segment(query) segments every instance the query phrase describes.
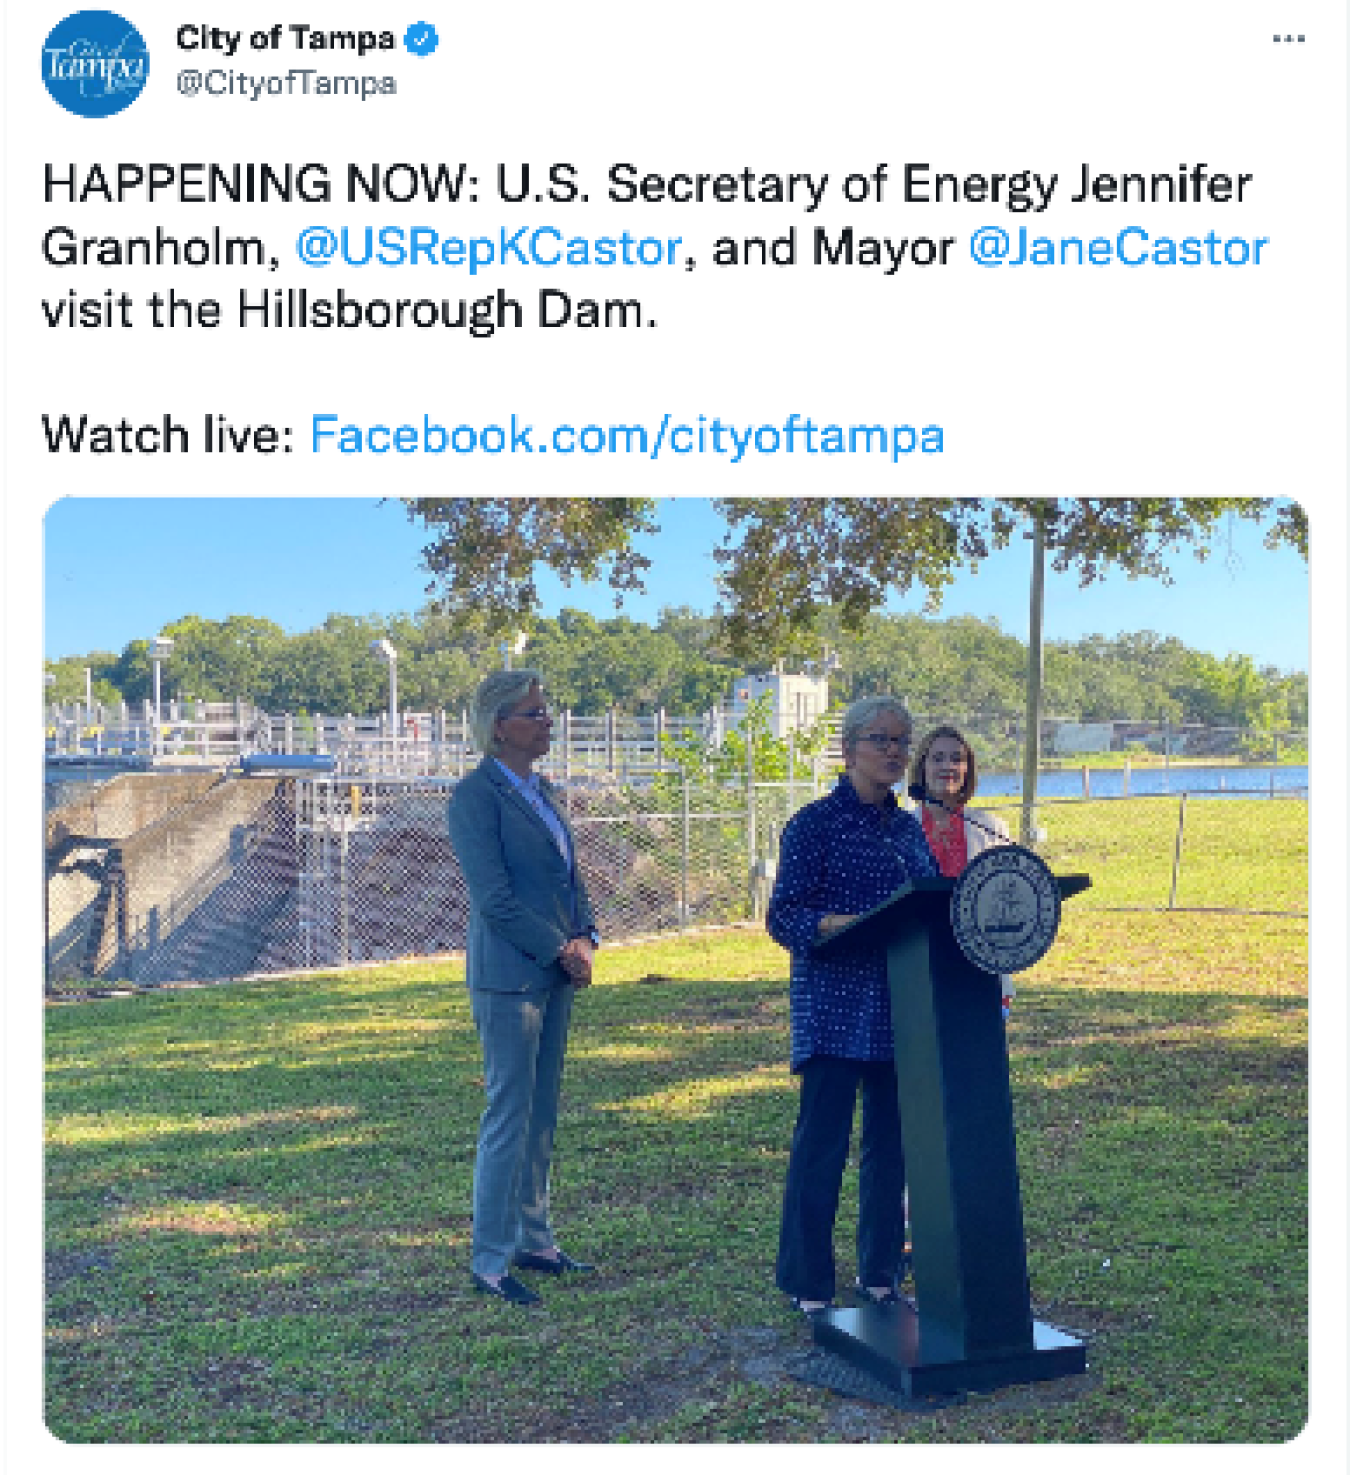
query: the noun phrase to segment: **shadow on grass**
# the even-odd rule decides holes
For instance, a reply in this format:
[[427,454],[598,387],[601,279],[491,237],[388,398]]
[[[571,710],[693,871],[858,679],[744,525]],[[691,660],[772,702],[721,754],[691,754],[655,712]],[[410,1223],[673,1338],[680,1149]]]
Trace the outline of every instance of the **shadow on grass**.
[[[554,1199],[567,1241],[602,1263],[599,1280],[547,1299],[540,1318],[506,1323],[467,1287],[468,1202],[482,1079],[463,983],[361,979],[129,999],[50,1014],[49,1283],[52,1416],[66,1438],[371,1440],[381,1442],[517,1437],[559,1427],[565,1407],[601,1407],[716,1333],[781,1316],[770,1283],[777,1214],[797,1092],[787,1071],[786,981],[654,981],[593,988],[577,1000],[556,1163]],[[1017,1001],[1009,1040],[1037,1303],[1073,1309],[1100,1340],[1103,1383],[1063,1420],[1121,1438],[1118,1396],[1134,1375],[1124,1352],[1146,1333],[1150,1368],[1173,1381],[1173,1437],[1188,1438],[1220,1375],[1208,1350],[1218,1331],[1240,1346],[1252,1327],[1251,1278],[1261,1275],[1260,1309],[1297,1325],[1305,1311],[1302,1008],[1264,995],[1031,987]],[[1293,1408],[1299,1348],[1272,1351],[1261,1367]],[[732,1377],[727,1414],[694,1421],[704,1438],[747,1417]],[[856,1203],[851,1178],[841,1216],[841,1247]],[[1238,1418],[1229,1437],[1271,1437]],[[628,1426],[596,1416],[590,1438]],[[765,1412],[759,1438],[785,1434]],[[810,1399],[793,1417],[819,1417]]]

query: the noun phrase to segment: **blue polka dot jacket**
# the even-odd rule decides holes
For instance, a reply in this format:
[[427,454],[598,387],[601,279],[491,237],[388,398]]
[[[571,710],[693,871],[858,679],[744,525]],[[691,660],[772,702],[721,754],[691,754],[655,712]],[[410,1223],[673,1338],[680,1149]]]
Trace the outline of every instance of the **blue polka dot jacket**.
[[858,914],[872,908],[908,881],[940,873],[919,821],[899,805],[892,793],[880,807],[862,803],[846,775],[829,795],[802,808],[784,827],[776,882],[766,917],[769,934],[790,953],[791,1068],[795,1073],[812,1056],[821,1055],[868,1061],[893,1059],[893,1036],[884,950],[873,947],[820,955],[812,953],[821,917],[829,913]]

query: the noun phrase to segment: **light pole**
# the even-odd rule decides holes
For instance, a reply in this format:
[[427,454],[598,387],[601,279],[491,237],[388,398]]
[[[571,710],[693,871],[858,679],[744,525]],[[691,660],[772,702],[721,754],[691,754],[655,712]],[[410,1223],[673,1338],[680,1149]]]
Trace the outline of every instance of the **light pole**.
[[151,752],[152,760],[159,755],[161,742],[161,673],[162,663],[170,657],[174,643],[172,638],[161,635],[154,638],[149,642],[148,651],[153,664],[154,710],[154,729]]
[[1028,649],[1029,662],[1023,772],[1020,838],[1022,845],[1030,847],[1035,843],[1037,834],[1036,807],[1040,750],[1040,720],[1042,700],[1045,542],[1044,515],[1039,507],[1033,511],[1034,525]]
[[389,639],[380,639],[371,642],[369,647],[371,654],[385,663],[389,674],[389,715],[391,740],[397,742],[398,730],[398,712],[396,667],[397,663],[397,651]]

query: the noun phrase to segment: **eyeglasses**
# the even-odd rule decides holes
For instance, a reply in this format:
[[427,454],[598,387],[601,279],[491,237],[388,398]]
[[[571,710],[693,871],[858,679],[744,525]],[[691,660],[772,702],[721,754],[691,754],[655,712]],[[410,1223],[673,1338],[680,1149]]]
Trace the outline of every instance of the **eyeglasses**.
[[540,723],[551,720],[550,710],[545,707],[539,707],[505,714],[501,720],[509,720],[513,718],[521,718]]
[[864,742],[880,750],[886,750],[893,747],[900,751],[908,751],[911,745],[911,740],[910,736],[898,737],[880,732],[874,732],[861,735],[858,739],[859,742]]

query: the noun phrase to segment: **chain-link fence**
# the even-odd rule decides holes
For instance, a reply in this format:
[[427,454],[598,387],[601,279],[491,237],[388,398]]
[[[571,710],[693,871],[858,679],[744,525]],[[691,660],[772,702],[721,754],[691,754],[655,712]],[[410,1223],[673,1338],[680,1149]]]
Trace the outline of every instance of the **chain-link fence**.
[[[235,977],[443,953],[464,947],[468,896],[446,832],[445,809],[455,778],[315,777],[126,774],[49,813],[47,825],[47,980],[49,988],[116,978],[142,985]],[[783,825],[829,779],[803,775],[794,783],[711,784],[669,771],[637,786],[598,779],[574,782],[566,792],[578,850],[603,936],[612,941],[757,919],[768,901]],[[1273,782],[1251,791],[1214,787],[1147,796],[1043,798],[1036,807],[1037,847],[1056,871],[1090,873],[1093,888],[1074,902],[1074,908],[1223,909],[1307,915],[1307,789],[1278,789]],[[1022,805],[1013,798],[985,801],[1017,833]]]

